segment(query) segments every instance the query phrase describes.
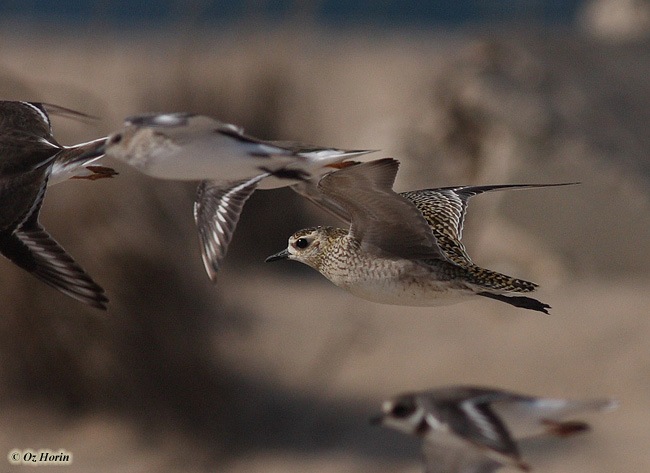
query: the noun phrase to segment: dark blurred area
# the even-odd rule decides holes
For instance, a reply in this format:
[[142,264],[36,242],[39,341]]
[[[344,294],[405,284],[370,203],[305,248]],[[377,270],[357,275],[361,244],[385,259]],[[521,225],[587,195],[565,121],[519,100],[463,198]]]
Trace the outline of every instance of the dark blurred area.
[[[0,454],[14,448],[65,448],[75,455],[70,471],[419,471],[416,442],[368,425],[367,418],[378,410],[382,399],[403,391],[460,383],[486,384],[546,396],[587,397],[618,396],[622,412],[595,419],[592,437],[530,452],[536,471],[643,471],[648,462],[648,295],[650,255],[650,134],[650,2],[640,0],[448,2],[298,2],[48,2],[35,0],[0,4],[0,95],[3,99],[51,102],[101,118],[87,123],[53,118],[54,134],[63,145],[100,137],[119,127],[125,116],[151,111],[188,111],[217,117],[261,138],[297,140],[336,147],[382,149],[371,158],[394,156],[402,161],[397,190],[466,184],[581,181],[577,187],[481,196],[471,203],[465,229],[468,249],[479,264],[535,280],[555,311],[545,320],[491,302],[422,309],[382,306],[354,299],[298,263],[264,265],[264,258],[284,247],[290,233],[302,227],[335,222],[287,189],[257,192],[248,202],[216,287],[204,275],[191,211],[196,184],[156,181],[113,161],[120,175],[111,180],[68,182],[49,188],[42,214],[43,225],[106,290],[111,301],[107,314],[88,308],[48,288],[7,261],[0,261]],[[0,461],[0,471],[21,469]]]
[[254,1],[194,0],[190,2],[175,0],[157,0],[153,2],[131,2],[123,0],[85,2],[81,0],[68,0],[54,4],[45,0],[30,0],[22,1],[10,0],[2,5],[0,12],[17,18],[26,17],[31,21],[35,20],[41,23],[72,24],[94,21],[108,24],[113,28],[172,27],[178,23],[178,17],[192,16],[196,27],[230,24],[239,21],[249,21],[254,18],[267,22],[276,22],[299,17],[337,28],[351,26],[357,27],[361,24],[391,28],[398,26],[418,27],[455,26],[466,24],[484,24],[491,21],[502,22],[524,21],[551,24],[569,24],[577,14],[583,2],[576,0],[498,0],[491,2],[483,2],[479,0],[459,0],[452,2],[417,0],[386,0],[379,2],[368,0],[345,1],[339,0],[266,0]]

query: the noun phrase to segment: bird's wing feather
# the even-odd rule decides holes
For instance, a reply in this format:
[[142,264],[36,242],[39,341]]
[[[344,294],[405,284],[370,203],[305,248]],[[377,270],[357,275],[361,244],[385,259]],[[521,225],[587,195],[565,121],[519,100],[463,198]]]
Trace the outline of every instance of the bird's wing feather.
[[414,259],[429,258],[445,258],[442,253],[429,226],[415,206],[405,198],[394,192],[392,188],[399,165],[397,160],[386,158],[352,166],[330,173],[320,180],[318,187],[325,195],[349,213],[352,221],[350,231],[351,235],[360,240],[362,246],[371,251],[377,249],[397,257]]
[[441,247],[451,260],[459,264],[471,264],[471,260],[461,240],[469,198],[485,192],[503,190],[525,189],[571,185],[576,183],[561,183],[559,184],[527,184],[472,186],[449,187],[426,189],[400,193],[415,205],[429,224]]
[[0,170],[3,176],[8,176],[14,174],[23,174],[38,170],[50,165],[55,159],[61,148],[53,138],[46,138],[27,132],[20,130],[8,130],[4,132],[0,130],[0,147],[1,151]]
[[225,183],[214,181],[202,181],[198,186],[194,209],[194,216],[198,229],[203,261],[207,272],[212,281],[216,281],[217,273],[225,256],[244,205],[247,200],[257,187],[260,181],[270,175],[266,173],[250,179],[240,181]]
[[[50,115],[59,116],[73,119],[79,121],[84,122],[91,121],[95,121],[99,119],[98,117],[65,107],[59,105],[48,103],[41,103],[37,105],[39,105]],[[49,117],[48,120],[49,123]]]
[[326,197],[311,180],[306,180],[290,186],[294,191],[316,205],[320,208],[326,211],[343,222],[349,225],[351,220],[349,213],[342,207],[332,200]]
[[42,190],[30,214],[15,232],[0,234],[0,252],[17,265],[66,295],[92,306],[105,310],[108,299],[104,296],[104,291],[38,223],[38,217],[45,192],[46,182],[44,182]]
[[478,452],[482,452],[482,456],[493,460],[504,465],[509,464],[525,470],[529,467],[521,461],[518,447],[505,424],[493,410],[491,404],[495,402],[510,402],[522,399],[519,395],[505,391],[481,388],[465,387],[461,389],[455,387],[448,389],[446,393],[440,392],[429,398],[429,407],[431,414],[435,416],[437,421],[448,426],[450,433]]

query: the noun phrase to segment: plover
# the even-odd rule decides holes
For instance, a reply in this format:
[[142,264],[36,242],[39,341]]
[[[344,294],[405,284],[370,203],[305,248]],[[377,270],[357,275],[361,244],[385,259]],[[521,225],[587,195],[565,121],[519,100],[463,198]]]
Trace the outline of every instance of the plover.
[[329,174],[320,180],[318,187],[325,197],[344,209],[351,216],[350,230],[330,227],[314,227],[301,230],[290,236],[288,248],[267,258],[267,262],[283,259],[295,260],[311,266],[335,284],[361,298],[387,304],[413,306],[433,306],[454,303],[475,295],[491,298],[519,307],[547,313],[550,306],[530,297],[508,295],[508,293],[527,293],[536,289],[536,284],[479,267],[472,262],[460,240],[467,202],[470,197],[485,191],[510,188],[538,187],[546,185],[512,185],[431,189],[397,194],[391,189],[400,163],[390,157],[352,166]]
[[450,386],[423,392],[405,394],[383,402],[382,413],[370,422],[421,438],[426,473],[491,473],[504,466],[510,466],[527,472],[531,468],[521,458],[518,442],[523,439],[548,435],[563,437],[586,431],[590,426],[584,422],[566,419],[582,413],[617,408],[617,402],[610,399],[574,400],[533,397],[496,389],[470,386]]
[[66,295],[97,308],[106,309],[107,299],[102,288],[91,279],[85,272],[41,226],[38,220],[49,179],[60,180],[75,177],[95,179],[112,175],[110,168],[90,164],[100,157],[95,151],[104,145],[105,138],[69,147],[61,145],[53,138],[48,110],[53,113],[77,114],[71,110],[49,104],[9,101],[1,101],[0,106],[0,210],[0,253],[17,265]]
[[200,181],[194,207],[194,215],[198,228],[203,261],[210,279],[215,281],[245,202],[256,189],[269,189],[290,186],[297,192],[332,212],[341,211],[336,206],[321,201],[313,183],[328,171],[349,164],[349,159],[371,152],[371,150],[345,150],[284,141],[265,141],[247,135],[237,126],[224,123],[210,117],[188,113],[165,113],[134,116],[126,119],[123,128],[109,136],[105,148],[100,150],[108,156],[124,161],[147,175],[163,179]]

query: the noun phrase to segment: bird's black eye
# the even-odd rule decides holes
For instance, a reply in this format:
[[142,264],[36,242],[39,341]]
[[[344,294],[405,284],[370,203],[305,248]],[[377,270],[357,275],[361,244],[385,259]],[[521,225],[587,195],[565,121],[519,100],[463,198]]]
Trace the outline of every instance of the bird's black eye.
[[300,238],[296,240],[295,245],[296,247],[300,249],[304,249],[308,247],[309,245],[309,241],[305,238]]
[[416,409],[415,403],[411,400],[404,400],[406,401],[401,401],[394,405],[391,411],[391,414],[396,417],[401,418],[407,417],[414,413]]
[[109,143],[112,144],[116,144],[121,142],[122,138],[122,134],[118,133],[110,137]]

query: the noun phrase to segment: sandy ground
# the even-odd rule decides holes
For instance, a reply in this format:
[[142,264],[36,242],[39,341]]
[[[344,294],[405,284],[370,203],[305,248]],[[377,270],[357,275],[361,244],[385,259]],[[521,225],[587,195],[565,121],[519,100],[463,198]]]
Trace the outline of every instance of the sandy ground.
[[[290,407],[289,414],[309,439],[288,431],[284,421],[278,429],[264,421],[256,435],[260,445],[255,450],[232,455],[222,464],[186,437],[166,430],[155,433],[141,433],[131,422],[100,413],[72,418],[29,406],[2,414],[3,433],[0,439],[1,448],[64,448],[75,456],[65,471],[205,471],[212,467],[227,472],[333,471],[419,471],[416,446],[399,435],[367,425],[366,419],[379,408],[382,399],[407,390],[425,389],[440,385],[465,383],[495,386],[538,395],[581,398],[611,396],[622,403],[617,411],[586,416],[594,430],[580,437],[524,448],[524,455],[539,472],[581,472],[644,471],[650,463],[648,424],[650,417],[647,401],[649,351],[646,334],[650,331],[648,280],[572,282],[550,291],[540,291],[539,297],[553,305],[552,315],[545,316],[482,300],[436,308],[398,308],[360,301],[320,280],[302,281],[265,271],[261,277],[224,276],[219,290],[244,302],[244,309],[260,315],[252,329],[227,331],[214,335],[213,351],[239,372],[292,396],[311,399],[315,407],[327,406],[324,413],[308,409],[299,416]],[[276,447],[277,437],[289,437],[293,446]]]

